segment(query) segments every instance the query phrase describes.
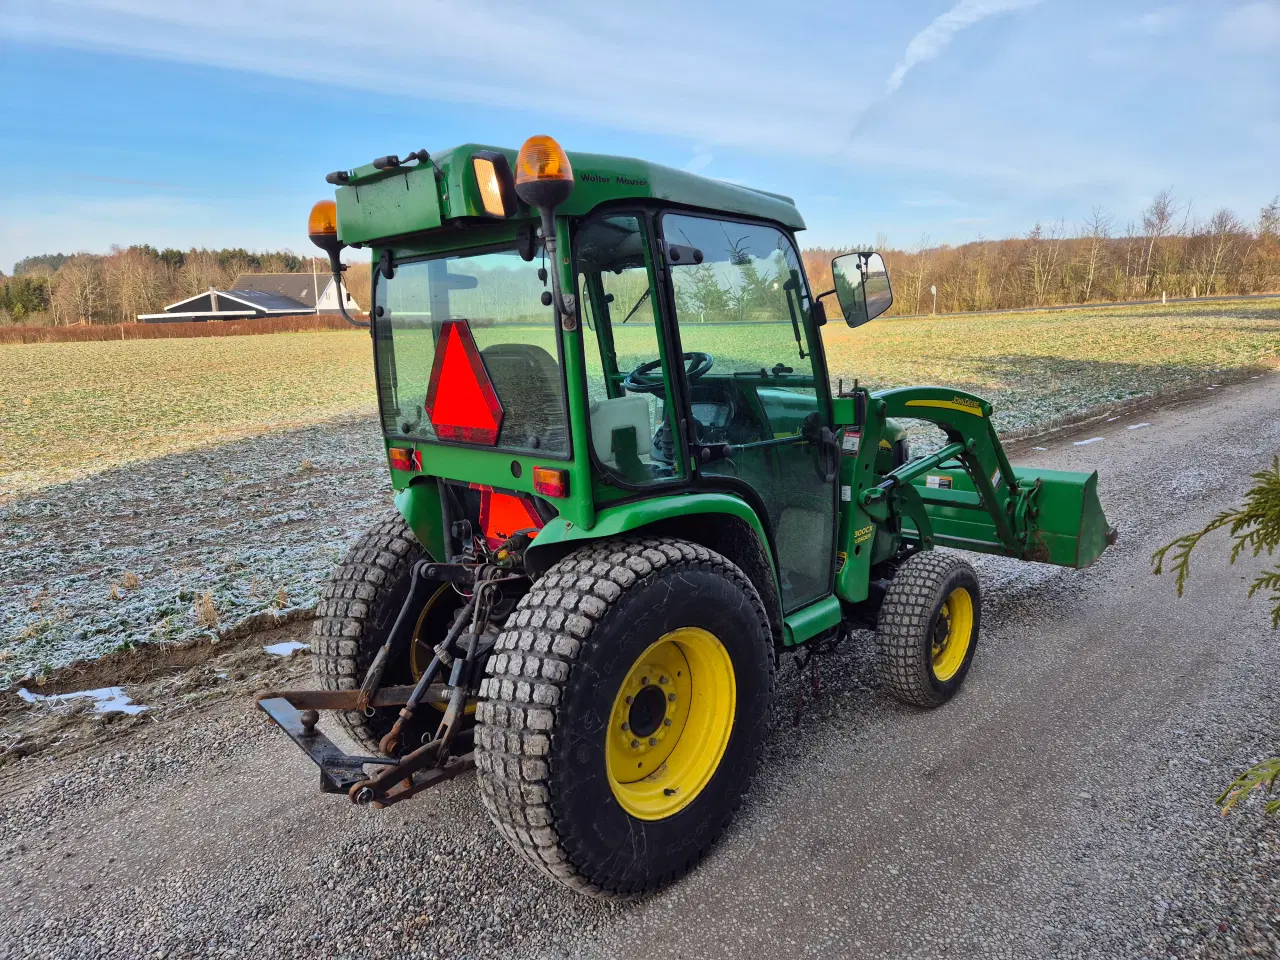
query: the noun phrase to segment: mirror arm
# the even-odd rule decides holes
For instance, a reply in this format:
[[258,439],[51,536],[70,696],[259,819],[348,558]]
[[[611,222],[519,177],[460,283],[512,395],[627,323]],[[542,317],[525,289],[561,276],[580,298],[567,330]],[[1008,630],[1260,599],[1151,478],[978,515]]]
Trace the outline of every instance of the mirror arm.
[[815,299],[816,301],[820,301],[824,298],[830,296],[835,295],[837,291],[833,288],[825,292],[817,295]]

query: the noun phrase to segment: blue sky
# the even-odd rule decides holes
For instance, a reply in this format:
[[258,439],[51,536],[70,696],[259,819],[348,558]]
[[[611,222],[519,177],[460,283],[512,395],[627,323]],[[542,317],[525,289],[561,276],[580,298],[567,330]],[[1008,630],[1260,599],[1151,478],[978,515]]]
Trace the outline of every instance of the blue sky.
[[1111,0],[924,0],[823,3],[562,0],[546,5],[489,0],[383,0],[375,5],[325,0],[0,0],[0,269],[31,253],[107,250],[111,243],[309,250],[302,228],[311,202],[327,193],[324,172],[419,148],[437,149],[471,139],[515,146],[531,133],[550,133],[571,149],[634,155],[794,195],[809,223],[808,244],[945,242],[1024,233],[1038,221],[1079,222],[1100,204],[1124,227],[1157,191],[1169,186],[1201,216],[1228,205],[1249,220],[1280,190],[1280,0],[1218,1],[1169,5]]

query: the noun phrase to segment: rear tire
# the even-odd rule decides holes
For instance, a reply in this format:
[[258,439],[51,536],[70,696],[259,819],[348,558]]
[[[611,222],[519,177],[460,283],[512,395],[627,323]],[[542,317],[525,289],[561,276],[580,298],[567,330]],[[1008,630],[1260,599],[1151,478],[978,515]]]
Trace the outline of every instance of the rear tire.
[[763,605],[748,578],[729,560],[693,542],[664,538],[606,541],[581,548],[548,570],[519,603],[489,662],[477,716],[476,761],[483,803],[502,833],[523,856],[548,876],[589,895],[611,898],[639,895],[666,885],[690,870],[718,839],[741,802],[762,750],[774,680],[772,637]]
[[[316,675],[322,690],[357,690],[405,602],[414,564],[426,554],[402,516],[396,511],[368,530],[353,544],[322,590],[313,631]],[[340,725],[362,748],[380,756],[379,740],[389,731],[399,711],[394,708],[376,710],[371,717],[357,711],[334,711]],[[399,664],[389,664],[384,683],[407,680],[408,662],[407,653]]]
[[976,650],[980,623],[980,587],[976,573],[968,562],[952,554],[925,552],[911,557],[892,578],[879,612],[877,624],[878,670],[881,682],[892,695],[906,703],[928,708],[944,704],[959,690],[969,670]]

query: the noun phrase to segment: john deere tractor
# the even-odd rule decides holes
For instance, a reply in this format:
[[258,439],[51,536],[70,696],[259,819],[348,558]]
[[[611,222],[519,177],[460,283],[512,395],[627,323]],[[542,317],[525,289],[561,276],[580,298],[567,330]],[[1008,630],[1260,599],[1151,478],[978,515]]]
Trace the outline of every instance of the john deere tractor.
[[[385,807],[474,768],[485,810],[513,847],[545,874],[589,895],[616,897],[650,892],[690,871],[721,835],[747,789],[765,741],[779,653],[873,628],[883,690],[918,708],[939,707],[956,694],[973,664],[981,621],[981,583],[960,550],[1084,568],[1114,539],[1096,496],[1096,474],[1011,467],[992,426],[988,401],[945,387],[832,389],[822,342],[828,303],[850,327],[882,315],[894,296],[882,257],[867,251],[836,258],[833,291],[810,288],[794,236],[805,224],[790,198],[633,159],[572,153],[539,135],[516,151],[470,144],[432,155],[423,150],[328,175],[337,197],[315,205],[308,230],[341,279],[343,248],[369,248],[374,279],[370,327],[379,410],[396,507],[352,546],[321,595],[313,644],[319,690],[264,693],[258,703],[319,766],[321,788],[373,808]],[[901,419],[936,424],[942,446],[912,458]],[[349,755],[318,729],[319,710],[330,710],[361,751]]]

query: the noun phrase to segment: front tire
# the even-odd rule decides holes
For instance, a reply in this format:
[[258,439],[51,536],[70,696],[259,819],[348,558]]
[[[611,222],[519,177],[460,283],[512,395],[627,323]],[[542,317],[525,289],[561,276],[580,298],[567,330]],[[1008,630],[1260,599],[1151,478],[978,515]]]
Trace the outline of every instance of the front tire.
[[599,897],[627,897],[657,889],[688,872],[718,839],[742,800],[762,750],[774,680],[772,639],[763,605],[748,578],[726,558],[688,541],[665,539],[607,541],[582,548],[548,570],[521,601],[499,639],[482,687],[476,741],[477,771],[485,807],[506,838],[539,870],[580,891]]
[[960,688],[972,664],[979,633],[981,591],[976,573],[968,562],[952,554],[924,552],[909,558],[892,578],[879,612],[877,624],[878,670],[882,684],[897,700],[929,709],[947,702]]

